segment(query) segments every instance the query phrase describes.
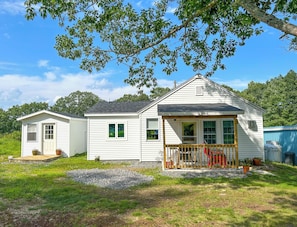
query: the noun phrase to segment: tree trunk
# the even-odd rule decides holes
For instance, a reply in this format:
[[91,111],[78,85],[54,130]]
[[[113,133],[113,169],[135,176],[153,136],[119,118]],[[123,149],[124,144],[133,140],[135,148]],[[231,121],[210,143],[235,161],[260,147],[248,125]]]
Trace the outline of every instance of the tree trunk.
[[285,33],[297,37],[297,26],[293,24],[284,21],[278,18],[273,15],[269,14],[257,7],[253,0],[236,0],[235,2],[242,7],[249,13],[258,20]]

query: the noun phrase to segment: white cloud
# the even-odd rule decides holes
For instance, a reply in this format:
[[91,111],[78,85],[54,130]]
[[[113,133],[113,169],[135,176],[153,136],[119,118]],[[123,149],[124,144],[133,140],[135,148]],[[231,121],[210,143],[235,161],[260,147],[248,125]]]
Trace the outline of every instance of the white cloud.
[[13,14],[11,15],[24,14],[25,12],[24,1],[1,1],[0,4],[0,14]]
[[218,80],[215,78],[210,78],[212,79],[217,83],[223,85],[223,84],[228,86],[236,90],[240,90],[239,91],[243,90],[247,88],[249,83],[252,81],[250,80],[246,80],[240,79],[228,80],[230,81],[226,80],[227,81]]
[[169,6],[166,12],[167,13],[174,14],[177,9],[177,7],[171,7]]
[[3,34],[4,38],[9,39],[11,38],[9,34],[7,33],[5,33]]
[[38,63],[38,67],[48,67],[48,65],[49,61],[47,60],[39,60]]
[[143,8],[142,3],[142,1],[138,1],[136,4],[137,7],[142,8]]
[[77,91],[86,92],[86,91],[94,93],[100,98],[107,101],[112,101],[123,96],[125,94],[135,94],[138,90],[130,86],[120,85],[116,86],[107,78],[111,76],[110,72],[90,74],[83,72],[63,74],[57,74],[54,72],[46,72],[44,77],[15,74],[10,74],[0,75],[0,108],[7,109],[15,105],[20,105],[33,102],[47,102],[52,106],[58,98],[67,96],[71,93]]
[[52,81],[56,79],[57,77],[55,73],[53,72],[48,72],[44,73],[44,74],[47,79],[47,80]]
[[0,62],[0,69],[5,69],[5,70],[13,68],[15,68],[17,64],[9,62]]

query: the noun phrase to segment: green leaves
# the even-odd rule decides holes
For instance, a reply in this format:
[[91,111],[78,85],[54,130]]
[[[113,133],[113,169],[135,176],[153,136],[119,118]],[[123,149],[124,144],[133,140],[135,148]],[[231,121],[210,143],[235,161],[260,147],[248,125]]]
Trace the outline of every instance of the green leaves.
[[286,76],[279,76],[270,80],[263,84],[253,82],[249,83],[248,88],[241,92],[240,95],[265,109],[264,118],[264,125],[267,126],[292,125],[297,124],[297,118],[296,120],[297,110],[297,73],[291,70],[287,74]]
[[[89,72],[102,69],[112,60],[129,66],[129,77],[124,81],[131,85],[139,87],[156,85],[156,81],[154,69],[157,64],[163,66],[163,72],[169,74],[178,70],[177,62],[180,58],[195,71],[204,72],[206,76],[211,76],[217,69],[224,69],[223,59],[235,55],[237,46],[244,45],[247,39],[262,32],[262,28],[258,26],[260,20],[283,31],[290,31],[297,30],[297,26],[290,24],[287,28],[288,22],[295,20],[297,9],[297,1],[289,0],[266,1],[262,0],[226,0],[222,1],[216,0],[182,0],[178,1],[160,0],[144,9],[139,10],[136,6],[121,0],[102,0],[92,1],[78,0],[74,1],[54,0],[26,0],[26,19],[33,19],[37,16],[57,18],[60,26],[64,26],[67,33],[57,36],[55,48],[60,56],[73,60],[80,59],[81,63],[80,67]],[[296,37],[286,36],[292,40],[291,49],[296,49]],[[176,7],[174,15],[167,12],[171,7]]]
[[99,101],[103,101],[96,95],[90,92],[85,92],[75,91],[77,92],[73,92],[66,97],[59,98],[56,102],[50,109],[57,112],[74,114],[80,116],[84,116],[84,113],[91,107]]

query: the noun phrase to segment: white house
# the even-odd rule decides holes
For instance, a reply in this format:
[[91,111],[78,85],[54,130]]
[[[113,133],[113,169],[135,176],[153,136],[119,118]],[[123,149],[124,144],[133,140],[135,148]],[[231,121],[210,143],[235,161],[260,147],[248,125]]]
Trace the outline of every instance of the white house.
[[82,153],[87,151],[87,120],[83,117],[73,116],[75,115],[57,113],[45,110],[43,110],[38,112],[18,118],[17,120],[22,122],[22,131],[21,154],[22,157],[27,156],[32,156],[32,149],[37,149],[41,154],[46,155],[56,155],[56,149],[62,149],[62,156],[68,157],[72,156],[78,153]]
[[164,161],[164,166],[168,168],[198,168],[206,166],[237,167],[239,159],[258,157],[264,158],[263,127],[263,109],[249,102],[203,76],[196,75],[158,99],[152,102],[100,102],[86,112],[88,132],[87,143],[87,160],[94,160],[97,156],[102,160],[137,160],[141,162],[148,161]]

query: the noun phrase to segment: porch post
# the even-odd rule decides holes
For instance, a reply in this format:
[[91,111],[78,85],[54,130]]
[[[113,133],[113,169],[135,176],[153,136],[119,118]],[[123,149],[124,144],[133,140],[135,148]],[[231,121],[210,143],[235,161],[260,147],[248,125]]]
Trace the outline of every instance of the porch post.
[[237,116],[235,116],[234,119],[234,138],[235,150],[236,160],[235,160],[236,162],[235,163],[237,169],[239,165],[239,162],[238,157],[239,159],[238,150],[238,131],[237,126],[238,128],[238,123]]
[[162,117],[162,126],[163,142],[163,163],[165,169],[166,167],[166,148],[165,133],[165,120],[163,116]]

